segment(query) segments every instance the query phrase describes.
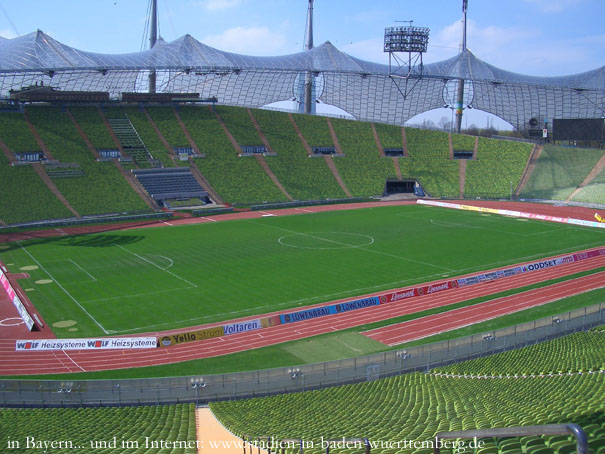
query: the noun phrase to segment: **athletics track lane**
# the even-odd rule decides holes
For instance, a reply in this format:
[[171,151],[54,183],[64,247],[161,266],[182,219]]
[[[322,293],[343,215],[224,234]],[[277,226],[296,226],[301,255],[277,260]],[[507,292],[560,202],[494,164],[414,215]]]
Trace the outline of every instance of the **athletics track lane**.
[[360,333],[389,346],[393,346],[460,328],[547,303],[570,296],[569,289],[574,289],[577,294],[598,288],[605,287],[605,272],[595,273],[595,274],[549,286],[532,291],[495,299],[482,303],[404,322]]
[[[605,266],[605,256],[598,256],[591,259],[484,283],[411,298],[387,304],[287,325],[280,325],[256,331],[150,350],[118,350],[59,352],[16,352],[14,340],[0,341],[0,375],[78,372],[148,366],[173,363],[195,359],[218,356],[280,343],[344,329],[472,299],[583,271]],[[557,284],[557,295],[547,300],[553,300],[603,286],[605,272],[598,272],[595,277],[588,276]],[[534,293],[543,293],[542,288],[508,298],[528,299]],[[547,303],[540,298],[534,305]]]

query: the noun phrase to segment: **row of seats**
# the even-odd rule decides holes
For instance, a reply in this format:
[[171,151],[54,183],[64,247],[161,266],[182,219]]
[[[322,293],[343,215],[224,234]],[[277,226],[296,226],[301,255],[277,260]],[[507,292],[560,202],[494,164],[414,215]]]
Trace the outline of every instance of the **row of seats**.
[[169,169],[157,169],[157,171],[135,172],[135,176],[149,194],[156,199],[178,197],[179,194],[189,197],[195,196],[198,197],[206,197],[207,194],[188,169],[180,169],[176,171]]

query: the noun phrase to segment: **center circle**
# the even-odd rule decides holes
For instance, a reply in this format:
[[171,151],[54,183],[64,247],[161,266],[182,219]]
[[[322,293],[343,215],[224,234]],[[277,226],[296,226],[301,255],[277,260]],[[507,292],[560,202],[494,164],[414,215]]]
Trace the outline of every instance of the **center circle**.
[[305,233],[297,233],[283,236],[278,239],[278,243],[288,247],[319,250],[329,250],[353,248],[358,248],[368,246],[374,243],[374,238],[369,235],[345,232],[307,232]]

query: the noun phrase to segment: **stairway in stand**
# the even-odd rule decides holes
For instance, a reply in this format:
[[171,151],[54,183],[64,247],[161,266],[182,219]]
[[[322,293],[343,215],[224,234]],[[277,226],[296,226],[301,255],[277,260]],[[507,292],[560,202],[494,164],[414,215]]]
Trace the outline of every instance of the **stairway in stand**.
[[128,118],[108,118],[108,122],[119,141],[123,149],[127,153],[138,163],[152,160],[153,158],[147,149],[136,130]]

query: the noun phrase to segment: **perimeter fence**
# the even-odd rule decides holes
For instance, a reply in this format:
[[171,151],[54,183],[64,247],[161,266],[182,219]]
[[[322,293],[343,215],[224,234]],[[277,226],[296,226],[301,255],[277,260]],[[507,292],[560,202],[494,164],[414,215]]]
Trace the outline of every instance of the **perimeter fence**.
[[605,323],[605,302],[592,306],[522,324],[470,336],[418,346],[387,351],[375,354],[348,359],[296,366],[226,374],[161,378],[106,380],[57,381],[51,380],[0,380],[0,406],[11,407],[60,407],[152,405],[185,402],[206,403],[210,401],[238,399],[310,390],[372,380],[415,371],[428,371],[432,368],[523,347],[594,327]]

